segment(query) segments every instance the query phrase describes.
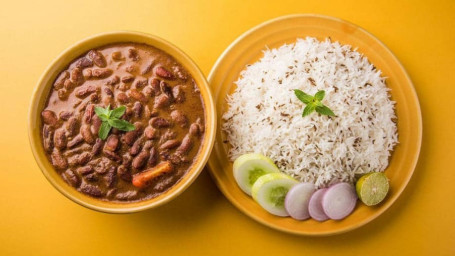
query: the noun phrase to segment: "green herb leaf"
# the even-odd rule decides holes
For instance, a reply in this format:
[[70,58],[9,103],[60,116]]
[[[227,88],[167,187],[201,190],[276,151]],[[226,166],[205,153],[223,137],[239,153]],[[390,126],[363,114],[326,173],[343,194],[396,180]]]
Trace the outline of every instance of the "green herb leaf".
[[313,99],[314,97],[303,92],[303,91],[296,89],[295,88],[294,92],[297,98],[301,101],[306,104],[310,103]]
[[126,107],[125,106],[121,106],[113,110],[112,111],[110,115],[113,118],[121,118],[121,116],[125,113],[126,109]]
[[101,118],[101,116],[108,116],[109,114],[109,107],[106,109],[105,109],[101,107],[96,106],[95,109],[94,108],[96,114]]
[[108,108],[95,107],[95,112],[100,119],[101,119],[102,123],[98,132],[98,136],[103,140],[106,139],[112,127],[116,128],[123,131],[130,131],[135,130],[135,126],[127,121],[119,119],[125,112],[127,107],[121,106],[113,110],[110,110],[110,106],[106,107]]
[[324,105],[322,106],[317,106],[316,108],[316,112],[317,112],[323,115],[334,116],[335,116],[335,115],[331,109]]
[[135,126],[127,121],[121,119],[113,118],[108,121],[108,122],[110,125],[120,130],[125,131],[131,131],[135,129]]
[[102,120],[100,121],[107,122],[109,118],[107,115],[106,115],[102,114],[97,116]]
[[110,123],[104,122],[103,121],[98,132],[98,136],[103,140],[105,140],[107,137],[111,129],[111,125],[108,124]]
[[310,114],[315,110],[316,106],[312,104],[308,104],[304,109],[302,115],[302,117],[304,117]]
[[317,92],[314,96],[314,98],[318,100],[318,101],[322,101],[323,100],[325,96],[325,91],[323,90],[321,90]]
[[321,102],[324,98],[325,96],[325,92],[324,90],[320,90],[313,96],[307,94],[300,90],[296,89],[294,91],[297,98],[301,101],[306,104],[306,106],[303,111],[302,116],[303,117],[304,117],[310,114],[315,111],[323,115],[334,116],[336,116],[335,115],[331,109],[326,106]]

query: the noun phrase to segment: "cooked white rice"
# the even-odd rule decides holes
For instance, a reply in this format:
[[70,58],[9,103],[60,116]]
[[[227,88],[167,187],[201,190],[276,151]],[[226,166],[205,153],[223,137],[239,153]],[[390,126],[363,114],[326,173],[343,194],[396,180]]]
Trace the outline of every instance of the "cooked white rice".
[[[394,102],[390,100],[384,77],[364,56],[347,45],[342,45],[326,40],[320,43],[317,39],[309,37],[305,39],[298,39],[295,44],[284,45],[278,48],[264,51],[264,57],[255,63],[246,67],[241,73],[235,92],[227,97],[229,107],[223,116],[224,122],[222,126],[230,146],[229,156],[232,161],[242,154],[255,152],[263,154],[274,160],[280,170],[302,181],[312,182],[319,188],[339,181],[354,182],[356,174],[382,171],[388,166],[389,156],[394,147],[398,143],[394,109]],[[293,89],[299,89],[313,96],[319,90],[325,90],[326,96],[322,102],[334,111],[336,117],[323,116],[315,112],[308,116],[301,117],[305,105],[295,97]]]

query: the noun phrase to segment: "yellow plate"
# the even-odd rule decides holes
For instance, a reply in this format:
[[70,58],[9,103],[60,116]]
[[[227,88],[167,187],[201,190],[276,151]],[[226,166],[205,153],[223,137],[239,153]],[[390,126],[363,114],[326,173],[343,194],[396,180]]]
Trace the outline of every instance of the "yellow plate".
[[[218,125],[215,145],[208,163],[211,173],[220,189],[229,200],[244,213],[256,220],[272,228],[291,233],[306,235],[329,235],[345,232],[364,225],[377,217],[392,205],[404,189],[411,177],[417,162],[421,145],[422,127],[421,112],[417,96],[410,79],[402,66],[397,59],[385,45],[368,32],[348,22],[335,18],[317,15],[290,15],[271,20],[258,26],[243,34],[229,46],[216,62],[208,78],[216,104]],[[262,51],[267,48],[275,48],[286,43],[294,43],[297,38],[303,38],[307,36],[311,36],[322,40],[329,37],[334,41],[350,45],[368,58],[370,62],[383,72],[383,76],[387,77],[386,83],[391,89],[392,100],[396,101],[396,113],[398,117],[398,125],[399,143],[392,155],[389,166],[385,172],[390,180],[391,190],[383,203],[376,207],[366,207],[359,202],[353,213],[342,221],[332,221],[318,222],[314,220],[298,221],[292,219],[273,216],[261,208],[253,199],[242,192],[235,182],[232,172],[232,165],[227,156],[227,145],[222,142],[226,138],[221,129],[222,122],[221,117],[227,108],[225,97],[235,89],[235,82],[246,65],[254,63],[263,56]]]

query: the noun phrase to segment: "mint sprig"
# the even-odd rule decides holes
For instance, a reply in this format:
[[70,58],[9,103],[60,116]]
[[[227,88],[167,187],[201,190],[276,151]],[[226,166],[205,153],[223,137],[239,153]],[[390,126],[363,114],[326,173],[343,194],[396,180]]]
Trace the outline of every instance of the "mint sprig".
[[126,106],[121,106],[115,109],[111,110],[109,105],[107,108],[98,107],[98,105],[95,109],[96,115],[101,119],[102,123],[98,131],[98,135],[102,140],[106,139],[112,127],[116,128],[123,131],[130,131],[135,130],[135,126],[127,121],[119,118],[124,114],[126,110]]
[[295,88],[294,92],[297,98],[301,101],[306,104],[306,106],[303,111],[302,116],[303,117],[307,116],[313,112],[315,111],[320,114],[330,116],[335,116],[335,115],[331,109],[324,105],[321,101],[324,99],[325,95],[325,91],[323,90],[318,91],[314,96],[309,95],[302,91]]

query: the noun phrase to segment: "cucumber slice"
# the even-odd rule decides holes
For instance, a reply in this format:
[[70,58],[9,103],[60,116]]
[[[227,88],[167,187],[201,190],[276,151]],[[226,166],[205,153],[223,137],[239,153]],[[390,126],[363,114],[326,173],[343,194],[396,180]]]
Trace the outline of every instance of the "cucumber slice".
[[236,181],[239,186],[246,194],[251,195],[251,189],[256,180],[263,175],[269,173],[279,172],[278,168],[271,159],[263,155],[254,153],[246,154],[239,157],[234,161],[233,170],[233,174]]
[[252,188],[252,193],[253,199],[259,203],[262,207],[270,213],[279,216],[289,216],[289,215],[285,208],[285,199],[288,192],[293,186],[299,183],[298,181],[287,175],[280,173],[270,173],[264,175],[257,179]]

